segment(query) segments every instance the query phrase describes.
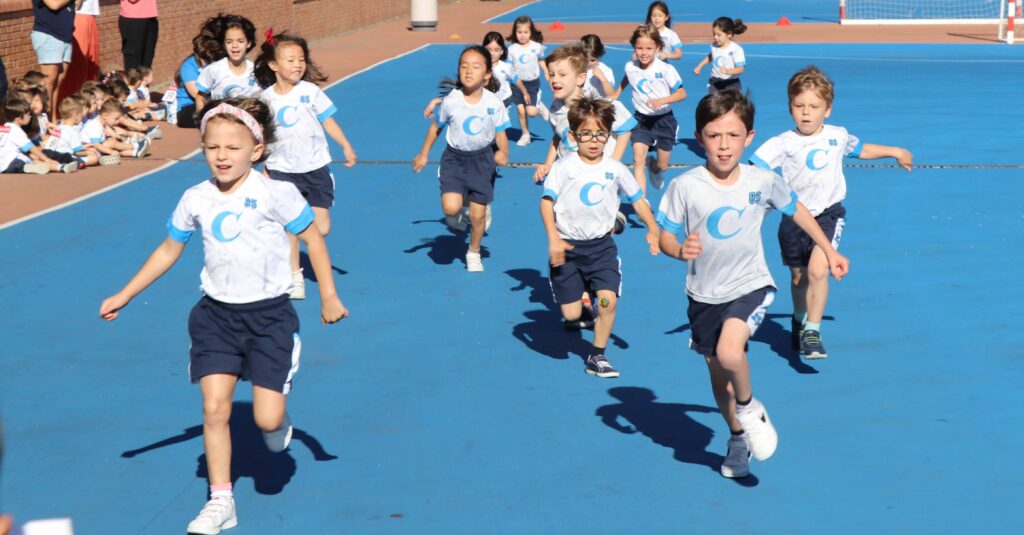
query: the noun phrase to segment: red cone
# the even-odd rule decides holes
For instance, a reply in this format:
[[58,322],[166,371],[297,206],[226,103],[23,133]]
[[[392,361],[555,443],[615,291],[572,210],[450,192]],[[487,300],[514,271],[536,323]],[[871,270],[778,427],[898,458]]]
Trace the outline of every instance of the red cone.
[[564,31],[565,27],[563,23],[559,21],[555,21],[550,27],[549,30],[552,31]]
[[791,24],[790,20],[787,17],[783,16],[777,21],[776,25],[779,26],[790,26]]

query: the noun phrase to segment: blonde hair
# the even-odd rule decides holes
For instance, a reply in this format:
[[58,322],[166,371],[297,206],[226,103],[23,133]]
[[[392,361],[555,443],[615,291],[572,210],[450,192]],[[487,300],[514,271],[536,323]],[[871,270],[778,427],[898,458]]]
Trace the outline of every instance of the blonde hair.
[[656,27],[650,24],[645,24],[637,27],[632,34],[629,41],[631,45],[635,48],[637,40],[642,37],[646,37],[653,40],[658,50],[664,47],[664,42],[659,32]]
[[545,57],[545,62],[549,65],[555,62],[566,61],[574,71],[577,74],[586,72],[588,63],[586,54],[580,46],[576,45],[568,45],[557,48]]
[[792,103],[795,98],[806,90],[812,90],[831,107],[834,99],[834,84],[831,79],[815,66],[811,65],[802,69],[793,75],[789,81],[787,90],[789,102]]

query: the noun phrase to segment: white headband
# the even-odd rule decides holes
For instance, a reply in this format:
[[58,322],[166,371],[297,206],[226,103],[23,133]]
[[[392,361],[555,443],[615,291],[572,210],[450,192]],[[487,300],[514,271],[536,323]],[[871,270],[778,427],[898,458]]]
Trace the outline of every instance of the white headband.
[[251,114],[244,110],[226,103],[221,103],[206,113],[201,120],[200,129],[201,135],[205,134],[206,126],[210,118],[219,115],[230,115],[240,120],[252,133],[259,143],[263,143],[263,129]]

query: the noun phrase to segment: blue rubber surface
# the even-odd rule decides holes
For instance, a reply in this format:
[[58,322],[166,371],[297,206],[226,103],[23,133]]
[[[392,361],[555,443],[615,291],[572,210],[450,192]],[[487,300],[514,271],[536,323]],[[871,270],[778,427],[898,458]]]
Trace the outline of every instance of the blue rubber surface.
[[[741,19],[746,22],[775,22],[784,15],[793,22],[838,22],[838,1],[813,0],[698,0],[685,2],[667,1],[673,22],[711,22],[721,16]],[[491,19],[487,22],[513,22],[517,17],[525,15],[540,23],[559,21],[566,23],[631,22],[644,23],[650,2],[625,2],[618,0],[540,0]]]
[[[435,164],[416,175],[404,164],[333,165],[339,195],[328,240],[340,293],[353,315],[338,326],[320,327],[315,283],[297,307],[303,326],[303,363],[288,401],[297,436],[287,454],[267,453],[252,421],[250,387],[239,385],[232,423],[239,526],[225,533],[670,533],[727,529],[750,533],[885,532],[962,533],[1012,531],[1022,464],[1010,446],[1019,435],[1024,336],[1018,327],[1021,292],[1016,285],[1024,220],[1014,199],[1024,198],[1024,169],[927,169],[847,168],[849,221],[841,249],[853,260],[849,278],[832,285],[823,333],[832,358],[804,363],[789,349],[790,296],[770,216],[764,230],[766,257],[781,291],[749,350],[754,386],[781,434],[778,453],[738,483],[717,475],[728,433],[715,409],[702,359],[687,349],[683,263],[647,254],[641,229],[631,229],[617,239],[623,261],[624,291],[608,356],[624,375],[615,381],[585,376],[579,357],[591,337],[562,331],[546,279],[546,246],[531,168],[504,168],[499,180],[483,275],[464,272],[465,237],[450,233],[441,222]],[[200,392],[187,381],[187,313],[197,299],[202,244],[193,239],[180,262],[108,325],[95,316],[100,302],[123,285],[165,235],[164,223],[184,189],[208,175],[204,162],[186,162],[76,205],[1,231],[0,398],[7,439],[0,508],[26,519],[71,516],[78,533],[179,533],[206,500]],[[784,82],[793,71],[813,61],[837,79],[837,100],[832,120],[869,142],[907,146],[919,164],[1024,165],[1024,158],[1000,131],[1008,112],[993,102],[1022,102],[1024,49],[998,46],[750,45],[745,82],[759,105],[754,145],[789,127]],[[336,117],[364,160],[412,160],[427,126],[419,116],[439,77],[454,74],[459,47],[432,46],[343,82],[327,91],[340,108]],[[690,71],[703,51],[689,46],[679,68],[691,97],[675,108],[684,141],[702,86]],[[547,144],[537,140],[525,149],[512,146],[512,161],[540,161]],[[698,163],[700,157],[684,143],[673,152],[674,163]],[[608,60],[620,76],[629,52],[613,49]],[[402,98],[395,98],[395,79],[402,79]],[[536,119],[534,134],[549,133]]]

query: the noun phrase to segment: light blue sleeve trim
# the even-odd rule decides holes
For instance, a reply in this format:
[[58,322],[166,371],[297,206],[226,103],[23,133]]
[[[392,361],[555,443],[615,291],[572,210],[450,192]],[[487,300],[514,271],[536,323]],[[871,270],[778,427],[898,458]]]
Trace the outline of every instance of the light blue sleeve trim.
[[105,138],[103,137],[96,138],[94,137],[95,138],[90,138],[90,142],[93,143],[103,143],[105,140]]
[[638,190],[635,194],[631,196],[625,197],[630,203],[634,203],[638,201],[643,198],[643,192],[642,190]]
[[200,93],[209,93],[210,89],[202,85],[198,80],[195,82],[197,91]]
[[337,107],[333,104],[329,109],[321,113],[317,116],[319,121],[323,122],[332,117],[337,111]]
[[743,62],[735,62],[735,65],[736,67],[745,66],[745,61],[741,61]]
[[558,193],[551,189],[545,188],[542,194],[542,197],[548,197],[552,199],[553,200],[557,200],[558,198]]
[[519,77],[516,71],[513,68],[512,75],[509,79],[510,84],[514,84],[518,82],[520,78]]
[[182,243],[187,243],[193,233],[192,231],[186,231],[176,228],[172,223],[171,217],[167,220],[168,237],[177,242]]
[[30,142],[21,147],[20,150],[27,153],[27,152],[32,151],[30,150],[36,146],[36,145],[30,141]]
[[72,153],[76,153],[85,150],[84,146],[80,145],[72,149]]
[[761,158],[755,154],[751,156],[749,161],[756,166],[763,169],[770,170],[773,168]]
[[671,50],[673,51],[677,50],[681,50],[683,47],[681,43],[676,43],[678,44],[673,45]]
[[659,211],[656,218],[657,223],[665,230],[677,235],[678,235],[681,229],[681,224],[673,222],[668,219],[667,215],[663,212]]
[[673,84],[672,89],[673,92],[677,90],[681,87],[682,87],[682,82],[680,81]]
[[796,192],[790,192],[790,203],[784,207],[780,208],[780,212],[788,216],[793,216],[797,210],[797,206],[798,198]]
[[854,150],[847,156],[855,158],[859,158],[863,149],[863,147],[864,143],[860,140]]
[[502,132],[509,128],[511,125],[510,120],[508,120],[503,123],[495,127],[495,131],[498,132]]
[[620,135],[630,131],[636,127],[637,123],[636,119],[633,117],[629,117],[631,118],[617,129],[613,130],[616,135]]
[[292,221],[285,226],[286,230],[292,234],[299,234],[305,230],[313,223],[315,216],[309,205],[307,204],[299,215]]

